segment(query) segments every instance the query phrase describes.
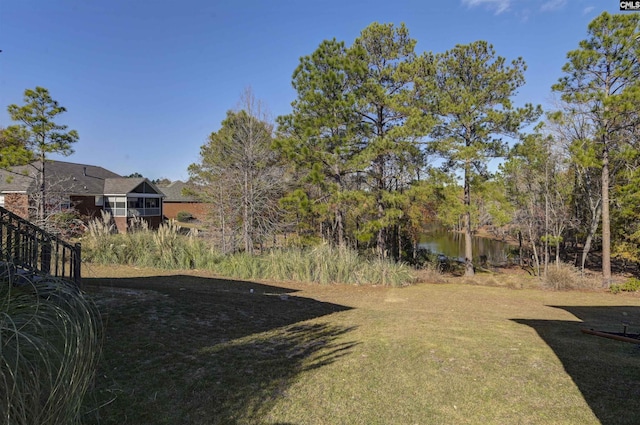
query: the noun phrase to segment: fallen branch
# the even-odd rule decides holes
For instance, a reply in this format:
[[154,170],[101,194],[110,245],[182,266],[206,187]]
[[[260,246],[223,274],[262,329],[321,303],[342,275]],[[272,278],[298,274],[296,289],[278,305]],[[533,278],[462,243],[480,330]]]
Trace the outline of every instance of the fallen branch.
[[592,329],[582,329],[581,332],[588,334],[602,337],[620,341],[625,342],[640,344],[640,339],[628,336],[624,336],[613,333],[608,332],[596,331]]

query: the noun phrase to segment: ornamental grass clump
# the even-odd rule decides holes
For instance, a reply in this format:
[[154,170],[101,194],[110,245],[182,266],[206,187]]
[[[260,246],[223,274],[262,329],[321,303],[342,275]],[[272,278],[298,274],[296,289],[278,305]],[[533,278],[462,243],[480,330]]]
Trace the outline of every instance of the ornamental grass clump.
[[183,268],[190,268],[212,270],[221,261],[222,255],[217,252],[214,248],[203,239],[199,237],[199,233],[197,229],[191,229],[188,235],[183,239],[184,243],[182,247],[180,262],[183,266]]
[[[324,244],[309,248],[275,249],[259,255],[252,255],[242,252],[226,255],[219,254],[208,241],[199,237],[196,230],[192,229],[188,235],[182,235],[180,227],[172,221],[162,225],[156,230],[143,229],[125,234],[113,234],[105,232],[92,232],[83,246],[84,260],[101,264],[122,264],[169,269],[205,269],[224,276],[245,279],[271,279],[285,281],[295,281],[326,284],[336,283],[357,284],[372,284],[394,286],[407,285],[415,281],[411,268],[405,264],[383,259],[369,259],[354,250],[334,247]],[[103,227],[93,226],[99,229]]]
[[179,252],[178,241],[179,237],[178,228],[172,219],[166,223],[161,224],[157,230],[151,235],[155,244],[155,249],[157,260],[157,266],[164,268],[175,268],[178,264],[178,250]]
[[571,264],[565,263],[559,263],[557,264],[550,264],[546,274],[542,279],[542,286],[548,289],[559,290],[588,289],[593,289],[599,285],[598,280],[582,274],[578,268]]
[[349,249],[332,247],[328,245],[320,245],[312,248],[297,249],[273,250],[267,254],[260,256],[251,256],[244,254],[237,254],[224,258],[215,270],[220,273],[228,276],[240,278],[259,278],[296,281],[326,284],[336,283],[355,284],[374,284],[394,286],[406,285],[414,282],[414,277],[409,266],[387,260],[370,260]]
[[114,255],[113,246],[113,242],[115,229],[115,225],[109,212],[101,211],[101,217],[90,220],[87,226],[87,231],[83,240],[84,248],[88,250],[87,252],[91,254],[93,261],[104,263],[116,263],[118,262]]
[[[266,278],[266,269],[263,258],[245,253],[238,253],[224,257],[215,267],[214,271],[219,274],[230,277],[245,279],[255,279]],[[277,277],[273,277],[271,278],[278,279]]]
[[[196,230],[190,231],[188,235],[181,234],[181,229],[173,220],[163,224],[156,230],[152,230],[143,224],[134,224],[126,234],[117,234],[106,231],[107,227],[104,215],[102,219],[94,220],[90,226],[90,230],[83,244],[83,257],[85,261],[101,264],[122,264],[170,269],[212,269],[219,261],[219,256],[216,252],[206,241],[199,237]],[[106,219],[111,220],[108,215]]]
[[92,381],[99,356],[101,344],[101,320],[95,305],[71,283],[48,276],[35,276],[30,279],[21,276],[20,287],[14,286],[17,274],[6,272],[0,276],[0,388],[0,413],[3,423],[19,425],[74,424],[80,423],[82,401]]

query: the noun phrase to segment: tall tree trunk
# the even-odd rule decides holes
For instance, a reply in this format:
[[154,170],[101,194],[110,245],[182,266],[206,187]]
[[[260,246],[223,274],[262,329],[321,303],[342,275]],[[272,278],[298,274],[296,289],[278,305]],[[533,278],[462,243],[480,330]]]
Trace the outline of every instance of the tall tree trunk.
[[[379,258],[386,258],[387,256],[386,230],[386,228],[382,227],[378,230],[377,236],[378,254]],[[378,202],[378,215],[381,220],[384,216],[384,207],[380,199]]]
[[243,196],[244,200],[243,205],[243,234],[245,253],[252,254],[252,243],[250,239],[249,228],[249,193],[248,172],[246,169],[244,172],[244,183]]
[[540,276],[540,261],[539,256],[537,251],[536,242],[533,236],[533,232],[532,231],[531,226],[529,226],[528,232],[534,258],[535,266],[535,267],[532,266],[536,272],[536,276]]
[[465,211],[464,216],[464,225],[465,247],[465,276],[473,276],[474,274],[472,244],[471,221],[470,204],[471,206],[470,187],[470,175],[469,164],[465,165],[464,198]]
[[218,208],[220,223],[221,230],[222,248],[222,252],[226,254],[227,253],[226,238],[227,238],[226,231],[226,226],[224,206],[223,193],[222,185],[220,183],[219,188],[219,204]]
[[602,262],[603,284],[604,287],[609,287],[611,280],[611,243],[610,222],[609,199],[609,156],[608,147],[606,143],[606,139],[603,135],[604,144],[603,148],[602,171]]
[[335,210],[336,232],[337,243],[340,250],[345,248],[344,225],[344,221],[343,212],[337,204]]
[[[335,201],[335,208],[334,212],[335,216],[336,233],[334,237],[337,239],[337,244],[340,249],[344,249],[346,246],[345,235],[344,226],[345,228],[344,219],[344,213],[342,209],[341,203],[340,196],[338,196],[338,200]],[[342,180],[337,164],[333,171],[334,173],[334,179],[337,185],[337,193],[341,194],[343,190]]]
[[582,274],[584,274],[585,266],[587,257],[590,250],[593,239],[597,230],[601,215],[602,211],[602,204],[600,201],[592,211],[591,225],[586,239],[584,244],[583,249],[580,268]]
[[396,261],[400,261],[402,256],[402,238],[400,224],[396,226],[397,246],[397,254]]
[[518,234],[519,252],[519,265],[522,266],[523,264],[523,239],[521,230],[518,230]]
[[40,157],[41,167],[39,171],[40,177],[39,175],[40,181],[40,202],[38,206],[38,221],[39,221],[38,225],[43,226],[46,212],[45,203],[46,188],[45,185],[45,155],[43,150]]
[[[549,208],[548,193],[545,193],[545,228],[544,251],[544,276],[546,277],[548,273],[549,257]],[[548,176],[547,179],[548,181]]]

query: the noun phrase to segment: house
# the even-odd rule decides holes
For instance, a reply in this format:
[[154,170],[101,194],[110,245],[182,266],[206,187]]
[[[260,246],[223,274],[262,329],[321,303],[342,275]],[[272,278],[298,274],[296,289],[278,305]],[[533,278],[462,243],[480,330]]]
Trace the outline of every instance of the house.
[[[45,183],[47,212],[60,211],[67,208],[73,208],[83,215],[91,217],[98,216],[102,210],[110,212],[119,232],[126,232],[132,218],[139,217],[145,220],[151,228],[156,228],[161,224],[163,217],[162,202],[164,195],[152,182],[145,178],[126,178],[101,167],[61,161],[45,161]],[[0,205],[22,217],[28,219],[40,199],[38,170],[40,165],[38,162],[0,171]]]
[[178,213],[183,212],[189,213],[197,220],[204,220],[211,209],[211,205],[207,203],[202,202],[194,196],[185,195],[183,190],[188,186],[185,182],[178,180],[167,185],[159,186],[160,190],[166,195],[163,201],[163,209],[165,217],[169,219],[177,219]]

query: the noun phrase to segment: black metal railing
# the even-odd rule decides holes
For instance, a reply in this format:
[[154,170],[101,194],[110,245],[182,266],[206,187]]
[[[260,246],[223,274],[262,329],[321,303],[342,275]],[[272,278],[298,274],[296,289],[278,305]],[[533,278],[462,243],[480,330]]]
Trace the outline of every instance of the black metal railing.
[[80,287],[81,283],[81,247],[80,243],[72,244],[61,239],[0,206],[0,241],[2,245],[0,252],[0,261],[11,263],[18,267],[32,272],[48,274],[71,281]]

